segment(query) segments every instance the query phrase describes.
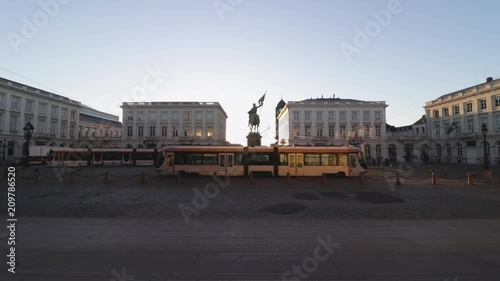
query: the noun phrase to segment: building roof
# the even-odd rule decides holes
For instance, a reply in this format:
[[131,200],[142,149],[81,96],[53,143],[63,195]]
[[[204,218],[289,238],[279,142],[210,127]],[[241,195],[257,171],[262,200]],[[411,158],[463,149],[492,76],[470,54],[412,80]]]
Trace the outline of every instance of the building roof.
[[296,102],[292,101],[288,103],[299,103],[308,104],[327,103],[331,103],[335,104],[339,103],[346,104],[381,104],[385,105],[385,101],[365,101],[352,99],[334,98],[336,97],[330,98],[325,98],[321,97],[323,98],[311,98]]
[[426,124],[426,117],[424,114],[420,119],[416,121],[413,125],[419,125]]
[[107,119],[98,117],[84,113],[80,113],[79,116],[80,118],[80,122],[93,122],[98,123],[104,125],[109,125],[121,128],[122,127],[122,123],[120,122]]
[[486,82],[456,91],[443,95],[434,100],[428,101],[424,107],[425,108],[430,107],[434,105],[440,104],[442,102],[447,102],[448,99],[455,97],[462,97],[469,96],[472,94],[477,94],[498,89],[500,88],[500,79],[493,80],[490,76]]
[[100,111],[97,110],[91,107],[84,104],[81,104],[82,110],[81,108],[81,113],[82,113],[88,116],[93,116],[98,118],[105,119],[111,121],[119,122],[119,116],[114,115]]

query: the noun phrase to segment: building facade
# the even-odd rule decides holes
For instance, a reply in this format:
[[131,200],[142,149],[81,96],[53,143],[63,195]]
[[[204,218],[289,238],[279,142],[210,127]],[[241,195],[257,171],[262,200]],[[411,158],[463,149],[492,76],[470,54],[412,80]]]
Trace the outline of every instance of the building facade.
[[18,158],[23,156],[23,144],[25,140],[23,128],[29,121],[34,127],[34,133],[29,146],[38,145],[65,146],[77,145],[77,140],[76,129],[79,124],[79,114],[81,103],[68,98],[5,79],[0,78],[0,136],[2,152],[2,159]]
[[192,144],[193,145],[222,145],[227,144],[226,139],[226,125],[227,115],[219,103],[215,102],[125,102],[121,105],[123,112],[122,146],[134,148],[160,148],[167,145]]
[[[427,140],[421,146],[429,151],[430,161],[434,162],[478,164],[483,162],[485,144],[488,152],[490,164],[500,164],[500,79],[488,78],[486,82],[478,85],[444,95],[432,101],[427,102],[424,108],[427,119]],[[483,139],[482,124],[487,126],[486,145]]]
[[330,98],[318,98],[299,101],[289,101],[286,105],[278,104],[277,113],[278,134],[277,139],[279,145],[340,145],[350,143],[356,143],[361,145],[365,151],[366,157],[370,160],[381,161],[388,157],[386,141],[386,101],[363,101],[350,99]]
[[113,148],[121,148],[122,125],[119,121],[119,117],[117,116],[102,112],[82,104],[81,110],[79,114],[80,123],[78,127],[78,133],[79,147]]

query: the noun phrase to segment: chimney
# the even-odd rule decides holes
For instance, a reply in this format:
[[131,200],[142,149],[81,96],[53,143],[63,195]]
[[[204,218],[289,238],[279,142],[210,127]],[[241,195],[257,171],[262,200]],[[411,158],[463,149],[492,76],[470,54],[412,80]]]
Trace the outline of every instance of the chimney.
[[488,77],[486,80],[487,83],[489,83],[493,81],[493,78],[492,77]]

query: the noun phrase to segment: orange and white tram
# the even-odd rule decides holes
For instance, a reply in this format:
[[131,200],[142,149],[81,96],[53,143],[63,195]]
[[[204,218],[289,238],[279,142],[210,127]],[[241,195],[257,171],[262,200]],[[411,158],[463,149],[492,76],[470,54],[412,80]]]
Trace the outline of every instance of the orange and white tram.
[[50,153],[50,157],[48,165],[55,166],[79,166],[102,165],[123,165],[146,166],[152,166],[157,157],[158,151],[154,149],[131,149],[109,148],[53,148]]
[[353,146],[298,146],[264,147],[222,146],[169,146],[160,150],[158,159],[155,166],[157,171],[163,174],[172,175],[179,173],[189,173],[203,175],[219,175],[242,176],[251,174],[265,174],[275,176],[286,176],[289,172],[290,176],[320,176],[324,174],[335,174],[341,176],[358,176],[367,169],[366,163],[361,149]]

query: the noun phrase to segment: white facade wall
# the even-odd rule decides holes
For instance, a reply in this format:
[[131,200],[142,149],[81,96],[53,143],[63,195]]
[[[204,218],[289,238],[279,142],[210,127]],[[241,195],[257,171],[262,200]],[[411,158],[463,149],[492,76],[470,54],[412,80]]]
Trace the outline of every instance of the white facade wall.
[[22,157],[23,153],[24,133],[23,129],[27,122],[30,122],[35,128],[33,137],[30,142],[30,146],[38,145],[68,146],[77,142],[76,130],[79,124],[79,119],[80,103],[59,95],[34,88],[12,81],[6,79],[0,78],[0,139],[3,151],[3,144],[7,142],[6,158],[15,158]]
[[220,145],[226,143],[226,124],[227,116],[219,103],[213,102],[124,102],[122,106],[123,112],[122,145],[125,147],[130,146],[134,148],[147,147],[155,147],[159,148],[165,145],[184,144],[198,144],[203,145],[207,144]]

